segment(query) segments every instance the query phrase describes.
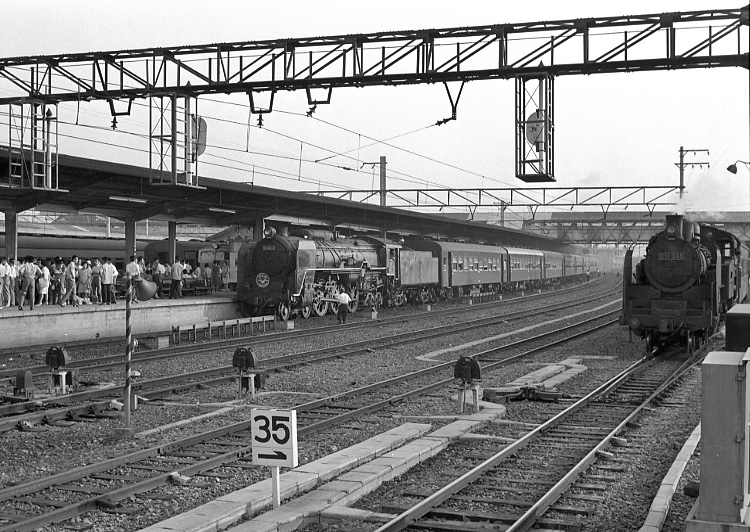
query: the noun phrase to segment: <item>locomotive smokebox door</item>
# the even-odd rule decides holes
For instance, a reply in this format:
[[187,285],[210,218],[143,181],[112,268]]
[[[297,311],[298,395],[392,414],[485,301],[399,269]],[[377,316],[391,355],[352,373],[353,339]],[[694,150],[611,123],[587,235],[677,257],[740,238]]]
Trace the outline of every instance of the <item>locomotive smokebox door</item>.
[[237,348],[234,353],[232,362],[232,366],[239,369],[240,371],[244,371],[255,367],[255,362],[253,354],[251,350],[247,348]]
[[69,361],[68,353],[65,347],[61,347],[53,346],[47,350],[45,359],[46,365],[51,367],[55,369],[63,367],[67,365]]
[[481,380],[481,372],[477,361],[469,357],[461,357],[456,363],[454,367],[454,378],[459,379],[466,383],[470,383]]

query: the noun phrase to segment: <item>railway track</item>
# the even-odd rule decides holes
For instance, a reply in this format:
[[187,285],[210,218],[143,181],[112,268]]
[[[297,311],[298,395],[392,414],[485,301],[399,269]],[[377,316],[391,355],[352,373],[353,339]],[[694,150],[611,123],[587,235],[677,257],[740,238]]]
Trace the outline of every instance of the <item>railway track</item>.
[[[297,329],[280,333],[268,333],[237,338],[203,342],[194,346],[179,345],[157,350],[138,350],[133,353],[133,360],[145,359],[156,360],[177,356],[210,352],[223,348],[231,349],[238,346],[259,345],[277,341],[281,338],[304,338],[313,337],[330,331],[357,330],[404,322],[405,316],[397,315],[389,317],[380,317],[375,321],[352,322],[345,326],[324,326],[311,329]],[[502,304],[524,302],[577,292],[591,287],[591,285],[578,285],[573,287],[559,290],[543,292],[526,296],[508,297],[498,300],[472,304],[472,310],[480,310],[497,307]],[[84,359],[71,362],[68,367],[86,369],[97,365],[104,368],[123,363],[124,355],[114,355],[92,359]],[[14,378],[19,370],[30,371],[34,374],[49,373],[49,366],[43,365],[19,367],[0,370],[0,384],[7,384],[9,379]],[[456,307],[437,308],[437,304],[431,311],[421,311],[408,314],[408,320],[416,321],[448,315],[456,312]],[[103,345],[99,339],[88,342],[61,343],[58,344],[72,349]],[[24,353],[17,350],[0,350],[0,357],[17,356]],[[44,353],[49,346],[38,346],[27,349],[26,353]],[[117,346],[125,342],[123,338],[108,343]],[[612,289],[604,290],[602,294],[610,293],[619,289],[621,284]],[[583,296],[570,302],[583,300],[590,296]],[[160,335],[171,335],[168,330]],[[600,279],[597,284],[604,282]]]
[[[250,421],[239,423],[163,445],[141,450],[134,453],[58,474],[26,482],[0,490],[0,532],[29,531],[51,523],[60,522],[96,509],[106,508],[116,512],[138,511],[127,501],[136,494],[147,492],[169,483],[176,473],[182,477],[218,476],[227,475],[216,468],[255,468],[249,457]],[[391,409],[401,401],[453,385],[452,370],[454,362],[446,363],[314,401],[296,405],[300,438],[358,419],[363,419],[375,412]],[[550,331],[523,341],[535,345],[532,349],[497,361],[485,367],[485,371],[497,369],[528,354],[542,351],[551,345],[548,339],[554,333]],[[593,331],[615,323],[613,319],[603,324],[600,315],[566,327]],[[568,341],[586,332],[580,330],[574,334],[557,332],[556,342]],[[497,346],[496,351],[500,352],[507,346]],[[597,323],[587,327],[585,321]]]
[[[633,444],[618,436],[652,403],[669,392],[679,379],[700,379],[699,372],[688,372],[694,363],[675,359],[667,360],[645,357],[582,398],[517,438],[504,438],[495,434],[486,435],[486,439],[502,449],[491,454],[485,445],[477,452],[476,441],[482,441],[481,435],[466,444],[455,445],[444,461],[432,465],[444,475],[453,475],[453,479],[436,491],[412,490],[398,493],[394,498],[413,501],[408,505],[390,507],[389,511],[399,514],[376,531],[391,532],[405,530],[460,531],[477,531],[504,530],[508,532],[526,531],[535,526],[547,529],[579,530],[581,525],[575,519],[587,516],[590,505],[604,502],[602,495],[607,483],[616,481],[618,473],[626,471],[624,461],[606,450],[612,447],[626,447]],[[415,478],[405,480],[404,484],[427,485],[428,481]],[[463,472],[459,464],[468,465]]]
[[[111,401],[121,395],[120,387],[109,387],[36,400],[12,401],[8,404],[0,404],[0,433],[17,428],[29,430],[36,424],[42,423],[51,425],[111,417],[113,412],[108,412]],[[342,345],[286,355],[263,360],[258,370],[268,373],[287,370],[301,364],[317,363],[336,358],[354,356],[375,350],[461,333],[535,315],[528,309],[436,327],[378,338],[349,343]],[[236,371],[231,365],[217,368],[157,379],[139,381],[134,387],[134,392],[148,400],[172,394],[177,390],[203,385],[219,385],[226,384],[236,377]],[[599,300],[604,297],[614,295],[614,291],[602,293],[561,304],[543,307],[535,313],[542,314],[572,308]],[[102,370],[102,364],[88,367],[79,365],[79,369]],[[108,360],[106,367],[119,367],[122,363],[118,356],[119,364]],[[203,353],[206,348],[200,347],[196,353]],[[150,357],[145,360],[152,361],[157,357]],[[156,356],[162,358],[175,355]],[[313,331],[311,335],[320,333]]]

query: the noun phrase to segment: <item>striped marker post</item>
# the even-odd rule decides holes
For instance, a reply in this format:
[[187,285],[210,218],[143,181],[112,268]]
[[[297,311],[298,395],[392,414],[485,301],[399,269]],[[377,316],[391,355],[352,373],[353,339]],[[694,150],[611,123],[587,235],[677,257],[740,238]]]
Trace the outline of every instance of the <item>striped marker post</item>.
[[131,303],[133,286],[131,276],[127,274],[126,279],[126,318],[125,322],[126,328],[126,344],[125,381],[124,397],[125,417],[125,428],[130,430],[131,426],[131,360],[132,350],[131,319]]

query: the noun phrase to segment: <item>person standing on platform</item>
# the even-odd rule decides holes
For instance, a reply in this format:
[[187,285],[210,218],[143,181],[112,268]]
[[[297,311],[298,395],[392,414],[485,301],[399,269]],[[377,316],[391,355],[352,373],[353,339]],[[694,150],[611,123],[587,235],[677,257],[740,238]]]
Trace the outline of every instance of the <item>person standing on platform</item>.
[[163,277],[165,273],[165,267],[160,262],[158,258],[153,261],[151,268],[152,270],[152,281],[156,284],[157,289],[154,298],[160,298],[163,287]]
[[177,299],[182,298],[182,277],[184,268],[180,261],[180,257],[176,257],[174,264],[172,265],[171,272],[170,295],[170,299]]
[[91,284],[91,303],[102,303],[102,284],[101,280],[102,270],[102,266],[98,258],[94,258],[91,270],[92,277]]
[[[130,261],[126,266],[126,274],[130,276],[132,285],[134,286],[136,281],[140,280],[140,269],[135,256],[131,256]],[[135,290],[131,290],[131,303],[138,303],[137,295]]]
[[221,283],[223,291],[229,291],[229,269],[228,265],[226,261],[222,261],[220,268],[221,274]]
[[60,305],[64,306],[69,303],[75,306],[79,306],[76,299],[76,281],[78,276],[79,264],[79,259],[77,255],[73,255],[65,270],[64,276],[63,276],[65,288],[65,294]]
[[209,263],[205,263],[203,269],[202,268],[202,273],[204,284],[204,286],[208,287],[212,287],[211,279],[212,273],[211,267]]
[[212,283],[214,290],[218,292],[221,291],[221,270],[218,261],[214,261],[212,268]]
[[79,271],[78,284],[78,293],[83,300],[90,302],[92,281],[92,270],[90,261],[86,260],[82,265]]
[[196,286],[202,286],[202,271],[200,267],[200,263],[198,262],[195,267],[193,271],[193,275],[195,279]]
[[7,275],[10,279],[10,293],[9,306],[15,306],[18,299],[18,295],[19,289],[17,282],[18,275],[18,271],[15,259],[9,257],[8,264],[8,273]]
[[22,312],[26,296],[28,295],[29,299],[30,310],[33,310],[36,297],[35,286],[37,277],[42,276],[42,271],[35,262],[34,256],[26,256],[20,270],[20,275],[22,283],[18,309]]
[[348,312],[348,306],[351,302],[351,298],[347,293],[345,287],[337,297],[338,303],[337,322],[340,324],[345,324]]
[[109,257],[103,257],[104,263],[102,267],[102,284],[103,304],[109,305],[112,304],[116,304],[116,296],[113,288],[117,275],[117,270]]
[[0,257],[0,309],[6,308],[9,304],[9,294],[5,294],[8,290],[6,288],[6,280],[9,281],[7,264],[7,259],[4,257]]
[[50,260],[47,260],[41,268],[42,275],[38,280],[38,287],[39,287],[37,304],[39,305],[50,304],[48,295],[51,279],[51,275],[49,267],[51,266]]

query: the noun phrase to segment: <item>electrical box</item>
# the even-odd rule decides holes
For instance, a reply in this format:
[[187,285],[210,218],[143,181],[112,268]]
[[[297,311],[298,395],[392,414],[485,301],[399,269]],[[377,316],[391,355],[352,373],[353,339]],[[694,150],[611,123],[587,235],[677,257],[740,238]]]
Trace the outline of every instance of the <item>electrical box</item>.
[[700,495],[686,522],[688,532],[731,530],[747,530],[749,497],[748,492],[748,436],[748,423],[750,422],[747,379],[747,364],[750,359],[750,350],[741,352],[710,352],[702,364]]

